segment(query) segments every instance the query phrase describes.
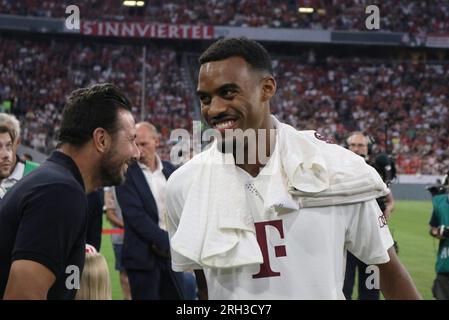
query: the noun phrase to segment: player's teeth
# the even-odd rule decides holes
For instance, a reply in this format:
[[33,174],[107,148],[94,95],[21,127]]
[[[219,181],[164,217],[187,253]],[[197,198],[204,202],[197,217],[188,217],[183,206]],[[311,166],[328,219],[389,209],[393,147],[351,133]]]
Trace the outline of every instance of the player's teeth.
[[216,128],[219,129],[225,129],[232,126],[234,123],[234,121],[227,121],[225,122],[224,122],[216,124]]

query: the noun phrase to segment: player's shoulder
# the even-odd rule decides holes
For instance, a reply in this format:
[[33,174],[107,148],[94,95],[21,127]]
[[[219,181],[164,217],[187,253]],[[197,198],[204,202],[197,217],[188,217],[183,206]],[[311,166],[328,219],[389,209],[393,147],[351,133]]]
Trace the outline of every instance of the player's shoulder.
[[301,139],[308,144],[312,145],[331,167],[333,163],[334,164],[340,166],[351,165],[354,163],[365,164],[364,159],[351,151],[337,144],[332,137],[326,137],[314,130],[305,130],[301,131],[297,130],[296,132]]
[[346,217],[346,221],[349,223],[355,219],[359,219],[362,217],[366,217],[375,216],[378,220],[383,214],[378,205],[376,199],[371,199],[367,200],[347,203],[344,204],[325,207],[331,213],[337,214],[341,217]]
[[336,143],[332,137],[327,137],[314,130],[296,130],[296,133],[306,139],[311,143],[319,145],[331,145]]
[[79,193],[84,194],[85,191],[81,181],[76,176],[76,173],[72,170],[66,167],[56,164],[50,162],[46,162],[28,174],[24,179],[29,179],[30,183],[35,185],[44,186],[49,189],[52,190],[56,188],[61,188],[61,192],[67,192],[67,190],[77,191]]
[[200,168],[200,160],[197,155],[176,169],[170,176],[167,182],[167,192],[170,194],[184,194],[190,187],[195,176]]
[[297,130],[297,134],[304,140],[305,140],[309,143],[314,145],[320,148],[320,149],[327,148],[338,148],[338,149],[342,148],[340,145],[336,144],[335,140],[331,137],[327,137],[314,130]]

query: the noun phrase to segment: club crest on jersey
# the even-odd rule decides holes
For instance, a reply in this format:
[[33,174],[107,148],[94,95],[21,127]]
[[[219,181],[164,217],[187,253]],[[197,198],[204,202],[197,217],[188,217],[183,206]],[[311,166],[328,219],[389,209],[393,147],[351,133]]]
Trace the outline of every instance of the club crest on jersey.
[[379,227],[382,228],[387,225],[387,222],[385,217],[382,213],[382,215],[378,217]]
[[333,139],[331,138],[326,137],[317,132],[315,132],[314,135],[317,139],[325,142],[329,144],[333,144],[335,143]]

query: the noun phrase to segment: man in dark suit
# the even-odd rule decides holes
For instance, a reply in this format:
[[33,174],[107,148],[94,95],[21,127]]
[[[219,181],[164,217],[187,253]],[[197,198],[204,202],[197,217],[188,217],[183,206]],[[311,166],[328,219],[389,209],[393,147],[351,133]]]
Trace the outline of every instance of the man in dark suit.
[[128,275],[132,299],[140,300],[145,299],[184,299],[183,278],[182,273],[175,273],[171,268],[169,240],[165,225],[165,191],[167,179],[176,168],[170,163],[165,161],[161,161],[156,152],[159,142],[158,132],[154,126],[146,121],[136,125],[136,142],[141,154],[139,161],[131,165],[127,173],[125,185],[116,189],[117,198],[123,211],[125,233],[122,254],[122,263]]
[[86,244],[91,244],[100,253],[101,244],[103,221],[103,200],[104,196],[102,187],[92,192],[87,195],[88,205],[88,215],[86,237]]

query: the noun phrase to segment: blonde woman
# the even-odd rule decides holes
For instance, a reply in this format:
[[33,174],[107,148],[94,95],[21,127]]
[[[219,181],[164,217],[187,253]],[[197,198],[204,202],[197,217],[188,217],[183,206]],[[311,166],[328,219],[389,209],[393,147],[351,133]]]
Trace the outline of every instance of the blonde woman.
[[76,300],[112,300],[111,287],[108,266],[106,260],[103,255],[96,250],[93,246],[86,244],[86,257],[85,264],[81,279],[80,288],[76,295]]

